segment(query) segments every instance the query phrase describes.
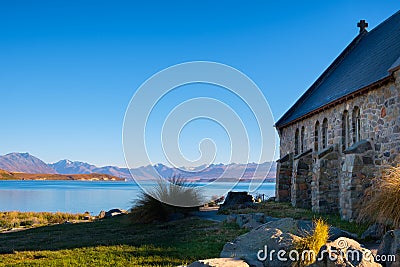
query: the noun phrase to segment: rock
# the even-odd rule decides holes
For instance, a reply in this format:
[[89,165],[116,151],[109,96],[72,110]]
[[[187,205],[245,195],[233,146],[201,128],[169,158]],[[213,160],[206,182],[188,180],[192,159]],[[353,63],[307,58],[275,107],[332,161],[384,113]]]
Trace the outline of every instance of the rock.
[[250,214],[252,215],[252,220],[254,220],[256,222],[260,223],[264,223],[265,219],[265,214],[263,213],[254,213]]
[[279,220],[279,218],[277,218],[269,216],[264,216],[264,223],[266,223]]
[[101,219],[105,217],[106,213],[103,209],[102,212],[101,210],[98,216],[99,219]]
[[226,219],[224,220],[228,223],[237,223],[240,228],[244,228],[251,229],[255,228],[262,224],[270,222],[279,220],[278,218],[270,217],[272,216],[267,216],[266,217],[264,213],[251,213],[247,214],[234,214],[228,215]]
[[[267,248],[267,252],[273,250],[277,251],[282,250],[288,251],[291,247],[294,240],[300,238],[290,233],[284,233],[280,230],[276,228],[269,228],[266,223],[249,232],[236,238],[233,242],[229,242],[225,244],[221,253],[220,257],[240,258],[257,266],[255,263],[261,263],[261,262],[256,255],[260,252],[259,256],[264,255],[265,248]],[[291,266],[292,262],[289,260],[285,262],[280,261],[275,257],[270,261],[268,256],[264,262],[264,266]]]
[[85,215],[83,218],[83,220],[91,220],[91,216],[89,215]]
[[216,258],[212,259],[210,259],[200,260],[192,263],[187,267],[249,267],[249,265],[245,262],[243,260],[230,258]]
[[344,237],[352,239],[358,239],[358,235],[354,233],[349,232],[336,227],[332,227],[332,225],[329,229],[329,240],[332,241],[337,239],[341,237]]
[[262,224],[253,220],[250,221],[244,224],[242,228],[247,229],[249,230],[254,229],[262,225]]
[[227,196],[223,204],[220,205],[220,210],[231,209],[236,209],[241,208],[252,207],[254,203],[254,200],[252,196],[246,192],[234,192],[230,191]]
[[235,214],[231,214],[227,216],[225,220],[227,223],[236,223],[237,217],[237,215]]
[[385,232],[385,226],[382,224],[376,223],[372,225],[362,234],[361,239],[371,239],[376,240],[381,239]]
[[318,267],[331,267],[335,266],[348,267],[377,267],[382,265],[374,261],[373,255],[371,251],[367,249],[362,247],[358,242],[354,240],[349,238],[342,237],[337,239],[322,246],[317,256],[316,262],[309,266]]
[[[270,222],[265,225],[271,228],[277,228],[284,232],[291,233],[295,235],[302,236],[304,233],[312,231],[314,227],[312,221],[304,220],[295,220],[291,218],[284,218],[282,219],[278,219]],[[356,239],[358,237],[356,234],[345,231],[335,227],[330,226],[329,231],[329,240],[334,240],[341,237],[344,237]]]
[[[379,255],[379,257],[382,261],[380,261],[381,264],[388,267],[399,267],[400,265],[400,229],[396,229],[398,230],[393,230],[389,231],[383,236],[382,241],[378,249],[377,255]],[[383,261],[383,256],[384,257],[386,258],[390,255],[395,255],[395,261],[391,261],[389,260]]]
[[276,228],[280,230],[285,233],[290,233],[295,235],[299,235],[302,233],[300,229],[298,227],[297,221],[292,218],[283,218],[278,220],[269,222],[263,225],[266,228]]
[[126,210],[118,209],[112,209],[108,211],[105,214],[105,218],[108,218],[124,214],[127,214],[127,211]]
[[239,228],[243,228],[244,225],[250,221],[251,217],[251,215],[249,214],[238,214],[236,220],[237,225],[238,223]]

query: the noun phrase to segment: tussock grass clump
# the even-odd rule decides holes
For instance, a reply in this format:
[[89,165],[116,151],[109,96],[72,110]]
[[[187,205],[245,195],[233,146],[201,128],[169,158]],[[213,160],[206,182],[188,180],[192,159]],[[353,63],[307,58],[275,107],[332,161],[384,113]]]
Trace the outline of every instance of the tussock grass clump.
[[149,194],[143,191],[131,209],[130,217],[132,222],[137,223],[150,223],[156,221],[160,221],[164,222],[169,220],[173,214],[181,214],[186,215],[190,212],[196,210],[201,206],[203,198],[199,189],[197,188],[191,183],[180,177],[173,177],[167,181],[159,180],[154,186],[153,190]]
[[329,226],[322,218],[313,220],[314,225],[314,229],[310,232],[306,232],[304,236],[299,239],[294,241],[294,248],[298,251],[300,260],[292,265],[296,266],[306,266],[315,262],[318,253],[321,247],[327,243],[329,236]]
[[400,166],[396,167],[390,167],[384,170],[381,178],[374,179],[373,183],[374,185],[367,190],[363,200],[364,205],[361,207],[358,218],[359,223],[366,221],[379,223],[396,228],[400,228]]

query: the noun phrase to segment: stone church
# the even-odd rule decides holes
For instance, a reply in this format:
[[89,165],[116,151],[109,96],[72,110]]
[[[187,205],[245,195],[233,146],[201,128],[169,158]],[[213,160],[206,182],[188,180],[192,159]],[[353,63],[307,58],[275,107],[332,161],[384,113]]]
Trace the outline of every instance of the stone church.
[[276,187],[276,201],[291,202],[294,207],[309,208],[316,212],[339,213],[343,219],[352,220],[356,218],[365,190],[372,185],[372,178],[379,177],[384,166],[397,165],[400,149],[400,10],[369,32],[367,28],[369,24],[362,20],[358,23],[359,33],[354,39],[312,85],[282,117],[277,121],[275,126],[280,137],[280,158],[278,164]]

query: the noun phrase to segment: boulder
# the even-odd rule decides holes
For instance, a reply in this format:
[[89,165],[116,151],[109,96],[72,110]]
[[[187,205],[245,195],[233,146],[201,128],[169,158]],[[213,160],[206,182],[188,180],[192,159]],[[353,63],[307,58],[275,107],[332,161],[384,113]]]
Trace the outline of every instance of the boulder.
[[379,240],[385,233],[385,226],[382,224],[376,223],[372,225],[362,234],[361,239],[368,239]]
[[[272,250],[278,251],[281,250],[288,251],[292,247],[293,241],[299,238],[295,235],[288,233],[284,233],[280,230],[276,228],[271,228],[265,224],[249,232],[236,238],[233,242],[229,242],[225,244],[219,257],[227,258],[225,257],[240,258],[256,266],[262,266],[262,261],[265,266],[291,266],[292,262],[289,260],[284,262],[279,260],[275,255],[270,261],[269,254]],[[267,256],[265,260],[260,260],[259,257],[263,258],[266,254]]]
[[212,259],[210,259],[200,260],[192,263],[187,267],[249,267],[249,265],[245,262],[243,260],[230,258],[216,258]]
[[[297,220],[290,218],[285,218],[281,219],[277,219],[267,223],[266,226],[273,228],[277,228],[284,232],[292,233],[292,234],[301,236],[305,233],[309,232],[313,230],[314,226],[312,221],[304,220]],[[336,227],[329,227],[329,240],[334,240],[341,237],[354,238],[358,237],[356,234],[348,232]]]
[[251,219],[251,215],[249,214],[238,214],[236,218],[236,222],[239,227],[239,228],[243,228],[245,224],[249,223]]
[[223,204],[220,205],[220,210],[233,209],[237,209],[241,208],[252,207],[254,204],[254,200],[252,196],[247,192],[236,192],[230,191],[227,196]]
[[261,223],[265,223],[265,214],[263,213],[252,213],[252,220],[254,220],[256,222]]
[[112,209],[110,210],[106,212],[105,211],[105,216],[103,217],[108,218],[124,214],[127,214],[127,211],[126,210],[118,209]]
[[332,241],[337,239],[341,237],[344,237],[352,239],[358,239],[358,235],[354,233],[349,232],[336,227],[330,226],[329,231],[329,240]]
[[[266,227],[271,228],[277,228],[284,232],[287,232],[296,235],[303,235],[304,233],[312,231],[313,227],[312,221],[304,220],[297,220],[290,218],[281,218],[283,219],[275,218],[270,216],[266,216],[262,213],[250,213],[248,214],[234,214],[230,215],[226,218],[226,222],[236,222],[240,228],[250,229],[254,229],[258,227],[264,223]],[[359,237],[356,234],[345,231],[335,227],[330,226],[329,231],[329,240],[334,240],[341,237],[345,237],[355,239]]]
[[266,223],[279,220],[279,218],[268,216],[264,216],[264,223]]
[[236,222],[240,228],[251,229],[253,229],[267,222],[275,221],[279,220],[279,219],[268,216],[267,215],[266,217],[264,213],[251,213],[247,214],[238,214],[234,215],[234,214],[230,215],[226,218],[226,222]]
[[302,232],[300,228],[299,230],[298,223],[295,219],[291,218],[283,218],[281,219],[269,222],[263,225],[263,227],[268,228],[276,228],[280,230],[285,233],[290,233],[295,235],[299,235],[303,233]]
[[[393,230],[389,231],[383,236],[382,241],[378,249],[377,255],[380,257],[378,258],[382,260],[380,262],[383,266],[392,267],[399,267],[400,265],[400,229],[396,229],[398,230]],[[389,260],[388,257],[390,255],[394,255],[395,259],[395,261]],[[384,261],[384,257],[386,258]]]
[[227,216],[225,220],[227,223],[236,223],[237,217],[237,215],[235,214],[231,214]]
[[349,238],[342,237],[337,239],[322,246],[317,256],[316,262],[309,266],[318,267],[331,267],[335,266],[348,267],[377,267],[382,265],[374,261],[373,255],[371,251],[367,249],[362,247],[358,242],[354,240]]
[[244,224],[242,228],[250,230],[254,229],[262,225],[262,224],[253,220],[250,221]]
[[103,209],[102,212],[101,210],[98,216],[98,219],[101,219],[105,217],[106,213]]

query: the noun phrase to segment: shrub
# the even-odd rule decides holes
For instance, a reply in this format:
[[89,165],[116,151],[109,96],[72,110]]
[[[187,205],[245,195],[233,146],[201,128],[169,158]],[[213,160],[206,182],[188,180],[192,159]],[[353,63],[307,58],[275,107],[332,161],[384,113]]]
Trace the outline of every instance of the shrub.
[[[299,261],[294,264],[296,266],[306,266],[315,262],[317,254],[322,246],[325,245],[328,240],[329,236],[329,226],[322,218],[313,220],[314,225],[314,229],[310,232],[306,232],[304,236],[294,241],[294,247],[299,253],[300,257]],[[310,251],[312,253],[304,253],[306,251]],[[306,256],[302,257],[303,253]]]
[[399,228],[400,226],[400,166],[395,167],[390,167],[384,170],[381,179],[377,178],[373,179],[373,186],[367,190],[363,200],[364,205],[361,208],[359,213],[358,220],[360,222],[369,221],[367,222],[381,223],[388,226]]
[[[168,221],[172,214],[179,213],[186,215],[191,211],[198,209],[202,202],[202,197],[199,189],[192,184],[187,182],[182,178],[178,177],[173,177],[168,181],[160,180],[155,185],[153,189],[149,194],[143,191],[134,205],[131,210],[130,217],[133,222],[147,223],[157,221]],[[185,203],[185,207],[179,206],[175,203]]]

